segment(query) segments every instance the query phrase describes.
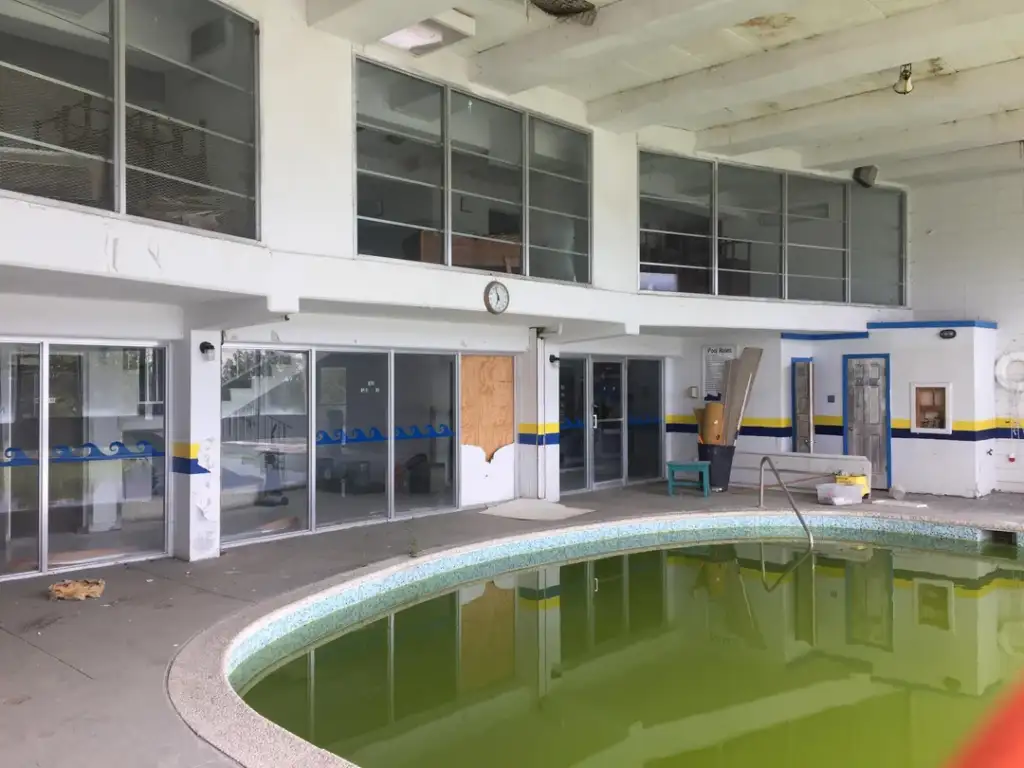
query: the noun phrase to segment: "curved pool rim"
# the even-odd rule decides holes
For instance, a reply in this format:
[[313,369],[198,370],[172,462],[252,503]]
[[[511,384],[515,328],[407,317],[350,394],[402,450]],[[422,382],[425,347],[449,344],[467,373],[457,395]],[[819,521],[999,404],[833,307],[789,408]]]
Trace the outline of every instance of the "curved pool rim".
[[[660,514],[552,529],[390,559],[339,575],[249,607],[225,619],[191,639],[172,661],[167,676],[168,692],[175,709],[194,733],[245,768],[359,768],[352,763],[317,747],[262,717],[245,703],[237,692],[283,661],[311,645],[420,598],[501,573],[624,552],[656,548],[750,541],[798,541],[806,536],[792,512],[757,511]],[[850,541],[894,547],[923,547],[941,540],[943,551],[979,555],[987,532],[970,524],[945,522],[918,516],[837,511],[804,514],[817,541]]]

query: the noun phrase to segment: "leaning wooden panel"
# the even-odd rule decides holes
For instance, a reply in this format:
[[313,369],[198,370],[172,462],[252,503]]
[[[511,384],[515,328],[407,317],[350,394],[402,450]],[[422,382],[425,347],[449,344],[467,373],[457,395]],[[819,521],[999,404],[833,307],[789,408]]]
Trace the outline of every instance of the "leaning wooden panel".
[[514,443],[515,435],[514,410],[514,362],[511,356],[468,356],[462,356],[461,381],[461,444],[478,446],[483,450],[486,460],[490,461],[497,450],[504,446]]

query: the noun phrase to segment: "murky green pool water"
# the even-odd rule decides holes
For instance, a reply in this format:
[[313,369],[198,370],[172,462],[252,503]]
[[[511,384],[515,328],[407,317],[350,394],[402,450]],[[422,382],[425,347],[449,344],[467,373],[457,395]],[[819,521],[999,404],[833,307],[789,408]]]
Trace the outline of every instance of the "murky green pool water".
[[765,545],[766,576],[762,575],[760,545],[742,544],[631,554],[507,575],[426,600],[331,640],[267,675],[244,694],[247,702],[263,715],[305,739],[367,768],[441,767],[622,768],[939,768],[994,708],[1001,688],[1024,666],[1024,568],[1013,549],[984,557],[849,545],[825,545],[812,557],[803,559],[801,546]]

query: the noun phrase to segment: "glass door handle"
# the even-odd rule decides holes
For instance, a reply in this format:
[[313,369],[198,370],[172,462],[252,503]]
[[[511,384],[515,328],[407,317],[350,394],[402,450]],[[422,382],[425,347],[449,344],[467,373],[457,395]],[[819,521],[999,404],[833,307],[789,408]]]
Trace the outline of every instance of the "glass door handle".
[[596,413],[595,413],[593,414],[592,415],[592,427],[595,429],[599,428],[598,427],[598,417]]
[[593,582],[593,593],[596,594],[599,592],[599,581],[597,577],[594,577]]

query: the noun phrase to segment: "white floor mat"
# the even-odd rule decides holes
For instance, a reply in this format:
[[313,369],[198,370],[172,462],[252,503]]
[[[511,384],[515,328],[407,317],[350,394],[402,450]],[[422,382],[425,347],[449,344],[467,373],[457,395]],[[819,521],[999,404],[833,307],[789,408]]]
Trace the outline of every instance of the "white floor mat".
[[558,521],[586,514],[595,510],[568,507],[562,504],[533,499],[518,499],[489,507],[481,511],[481,514],[521,520],[546,521]]

